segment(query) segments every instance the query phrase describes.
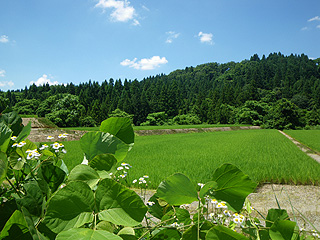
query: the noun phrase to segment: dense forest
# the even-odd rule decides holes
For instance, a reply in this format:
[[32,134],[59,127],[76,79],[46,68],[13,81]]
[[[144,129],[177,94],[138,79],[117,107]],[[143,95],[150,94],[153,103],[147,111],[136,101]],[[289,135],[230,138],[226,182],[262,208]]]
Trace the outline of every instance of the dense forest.
[[305,54],[285,56],[280,53],[272,53],[267,58],[264,54],[261,58],[256,54],[248,60],[244,60],[238,63],[230,62],[222,64],[216,63],[209,63],[174,71],[167,75],[163,74],[147,77],[142,80],[114,79],[105,80],[101,84],[95,81],[91,81],[77,85],[71,83],[64,85],[47,85],[40,86],[32,85],[20,90],[0,91],[0,112],[8,106],[22,114],[36,114],[40,117],[46,117],[59,126],[87,126],[98,125],[103,120],[110,116],[119,115],[126,115],[131,116],[133,123],[137,125],[186,124],[209,123],[239,123],[259,125],[269,128],[301,128],[320,124],[320,58],[311,61]]

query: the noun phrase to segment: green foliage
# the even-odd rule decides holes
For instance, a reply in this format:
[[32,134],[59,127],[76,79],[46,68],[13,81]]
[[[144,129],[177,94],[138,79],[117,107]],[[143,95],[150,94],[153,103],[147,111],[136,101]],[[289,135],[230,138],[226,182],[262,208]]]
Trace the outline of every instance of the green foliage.
[[181,114],[183,115],[178,115],[173,118],[173,120],[174,124],[183,125],[190,125],[201,124],[201,122],[198,116],[193,114]]
[[7,98],[3,98],[5,97],[0,96],[0,113],[6,109],[9,105],[9,99]]
[[146,122],[141,123],[142,126],[157,126],[166,125],[168,120],[168,115],[164,112],[155,112],[157,113],[152,113],[148,114]]
[[121,110],[117,108],[118,109],[116,109],[109,114],[109,117],[119,117],[128,118],[132,121],[134,115],[126,113],[126,112]]
[[193,185],[189,179],[189,178],[182,174],[177,173],[169,177],[164,181],[159,184],[157,191],[157,196],[161,199],[165,200],[168,204],[172,205],[176,205],[189,204],[193,202],[198,200],[197,192],[196,191]]
[[[98,239],[130,240],[135,239],[183,239],[188,240],[213,239],[226,240],[255,238],[263,232],[265,237],[273,239],[306,239],[305,235],[295,231],[297,224],[289,219],[285,210],[275,209],[270,209],[266,218],[265,225],[251,216],[250,204],[247,200],[243,209],[243,203],[248,194],[253,192],[256,184],[238,168],[230,164],[223,165],[214,172],[209,182],[201,189],[199,194],[189,178],[183,174],[179,173],[168,177],[159,185],[157,192],[148,202],[148,208],[137,193],[119,182],[115,168],[118,160],[124,156],[116,153],[119,149],[128,151],[129,147],[134,142],[131,135],[132,129],[127,124],[129,120],[117,119],[112,119],[103,123],[101,130],[110,131],[119,137],[114,136],[109,132],[88,133],[82,138],[81,142],[88,165],[79,164],[69,173],[61,158],[65,152],[58,149],[63,147],[63,143],[56,143],[39,147],[28,140],[16,143],[14,139],[10,139],[13,144],[4,152],[0,152],[0,163],[8,169],[0,172],[0,180],[7,179],[1,184],[0,201],[1,225],[0,239],[28,239],[39,240],[56,239],[60,240],[75,239],[91,240]],[[191,218],[189,211],[175,206],[193,202],[197,202],[198,206],[196,214]],[[209,214],[206,204],[214,200],[209,197],[213,196],[220,200],[226,200],[216,205],[215,210]],[[25,164],[17,168],[13,168],[12,160],[21,161]],[[28,127],[21,132],[20,141],[29,134]],[[7,129],[3,127],[1,138],[10,138],[11,134],[6,135]],[[232,207],[228,209],[229,217],[223,215],[221,211],[228,206]],[[159,222],[153,222],[147,213],[159,218]],[[122,162],[121,167],[127,170],[132,166]],[[146,226],[141,223],[145,218]],[[144,184],[148,182],[138,179]],[[122,149],[118,146],[128,146]],[[5,163],[9,158],[9,164]]]
[[297,106],[286,99],[282,99],[276,102],[274,107],[270,112],[268,116],[269,120],[268,122],[269,126],[270,127],[278,129],[295,129],[296,127],[303,126],[303,123],[301,119],[301,114]]
[[40,103],[40,101],[36,99],[24,99],[24,100],[17,103],[15,105],[13,108],[13,110],[17,111],[19,114],[23,114],[30,115],[35,113]]

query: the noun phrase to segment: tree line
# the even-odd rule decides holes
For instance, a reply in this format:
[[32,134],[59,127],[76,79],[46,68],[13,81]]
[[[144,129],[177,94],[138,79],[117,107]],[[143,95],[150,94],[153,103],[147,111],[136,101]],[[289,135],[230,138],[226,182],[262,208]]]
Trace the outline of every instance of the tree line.
[[0,110],[4,109],[7,105],[22,114],[36,114],[41,117],[47,117],[59,126],[81,126],[98,125],[102,121],[116,112],[132,116],[132,121],[136,125],[203,123],[239,123],[259,125],[274,128],[292,128],[320,125],[320,58],[313,60],[304,54],[285,56],[280,53],[271,53],[268,57],[255,54],[249,59],[240,62],[216,63],[209,63],[174,71],[167,75],[163,74],[147,77],[140,81],[136,79],[132,80],[110,79],[102,82],[90,81],[77,85],[70,83],[63,85],[51,85],[47,84],[40,86],[32,85],[23,89],[0,92],[1,103]]

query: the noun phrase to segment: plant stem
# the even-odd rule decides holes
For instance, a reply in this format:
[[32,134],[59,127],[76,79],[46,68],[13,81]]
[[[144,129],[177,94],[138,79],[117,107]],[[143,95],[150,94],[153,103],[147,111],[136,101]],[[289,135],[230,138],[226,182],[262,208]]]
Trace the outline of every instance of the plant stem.
[[8,181],[11,186],[11,188],[12,186],[15,191],[19,196],[21,198],[24,196],[20,195],[20,193],[16,188],[11,182],[8,178],[7,176],[6,179]]
[[200,240],[200,201],[199,199],[198,206],[198,216],[197,231],[197,239]]

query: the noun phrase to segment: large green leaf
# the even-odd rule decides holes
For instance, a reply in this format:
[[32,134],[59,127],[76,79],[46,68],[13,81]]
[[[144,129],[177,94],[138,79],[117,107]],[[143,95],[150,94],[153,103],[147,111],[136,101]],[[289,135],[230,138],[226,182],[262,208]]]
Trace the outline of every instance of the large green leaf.
[[171,205],[176,205],[189,204],[195,201],[198,201],[198,195],[196,190],[189,178],[184,175],[180,173],[176,173],[176,174],[170,176],[160,183],[160,184],[157,189],[157,193],[156,193],[159,198],[164,200]]
[[107,231],[101,230],[94,230],[86,228],[79,228],[75,229],[76,228],[65,231],[64,231],[58,234],[56,240],[107,240],[122,240],[122,238],[114,234]]
[[131,120],[129,118],[113,117],[112,117],[107,119],[102,122],[100,127],[100,131],[109,133],[116,136],[117,137],[127,144],[135,143],[134,142],[134,132],[132,126]]
[[22,121],[21,117],[19,116],[17,112],[6,109],[2,114],[0,117],[0,122],[4,122],[13,132],[13,135],[17,137],[23,128]]
[[28,139],[25,140],[26,144],[25,145],[21,147],[17,147],[16,151],[19,155],[25,159],[27,159],[27,155],[29,154],[25,152],[28,150],[33,150],[37,149],[37,146],[32,142]]
[[74,181],[76,180],[85,182],[92,188],[97,185],[98,181],[99,183],[100,178],[99,174],[92,168],[89,166],[81,164],[79,164],[71,170],[69,177],[69,181]]
[[245,200],[248,195],[253,192],[257,185],[256,183],[251,180],[251,179],[235,166],[231,164],[224,164],[216,170],[213,175],[212,180],[216,182],[218,185],[214,192],[211,195],[209,191],[208,194],[219,200],[223,200],[230,204],[231,207],[236,211],[240,211],[242,208]]
[[208,231],[206,236],[206,240],[249,240],[246,237],[228,228],[221,225],[219,225],[212,228]]
[[16,210],[12,215],[5,225],[0,234],[0,239],[21,240],[19,239],[30,240],[34,239],[31,237],[28,226],[25,219],[23,215],[20,211]]
[[52,192],[55,192],[62,183],[64,180],[66,176],[66,173],[58,167],[53,165],[53,163],[49,162],[43,162],[40,169],[41,169],[41,173],[40,171],[39,175],[41,174],[44,180],[46,181]]
[[8,162],[6,154],[0,151],[0,186],[2,182],[6,177],[7,171]]
[[288,220],[277,220],[271,227],[269,231],[270,236],[272,240],[291,240],[294,233],[295,228],[296,224],[295,222]]
[[80,140],[80,145],[82,149],[85,154],[86,159],[90,162],[94,157],[100,154],[110,153],[113,154],[118,161],[122,161],[125,157],[127,154],[129,147],[130,146],[126,144],[116,137],[111,134],[107,133],[99,132],[87,132]]
[[156,235],[151,238],[153,240],[164,240],[162,239],[171,240],[179,240],[181,238],[181,234],[178,230],[174,229],[167,228],[159,231]]
[[18,209],[15,199],[12,199],[5,202],[2,202],[2,204],[0,204],[0,232],[4,226],[14,212]]
[[18,205],[25,207],[30,213],[36,216],[40,216],[42,212],[43,195],[41,190],[37,182],[36,181],[32,181],[24,184],[23,186],[25,190],[26,194],[23,198],[17,199],[16,200]]
[[73,228],[78,228],[85,224],[93,221],[93,213],[95,205],[93,192],[87,184],[83,182],[77,181],[73,181],[63,188],[56,192],[53,196],[49,201],[46,215],[44,219],[44,222],[49,229],[54,232],[57,233]]
[[100,171],[104,170],[106,171],[110,171],[113,166],[117,163],[117,161],[113,154],[106,153],[108,154],[100,154],[94,157],[89,163],[90,166],[95,169]]
[[29,135],[31,131],[31,121],[29,121],[29,122],[26,126],[25,125],[15,141],[18,142],[20,142],[26,139]]
[[118,225],[133,226],[140,224],[144,217],[147,211],[147,208],[144,204],[140,197],[133,191],[118,183],[111,179],[103,179],[99,184],[95,195],[96,199],[96,203],[99,211],[99,218],[102,220],[109,221],[113,223]]
[[38,232],[35,228],[34,223],[32,217],[26,208],[22,207],[21,210],[22,212],[27,225],[30,233],[32,236],[33,240],[40,240],[40,236]]
[[276,222],[278,220],[290,220],[290,219],[286,210],[284,209],[270,209],[269,208],[268,213],[266,220],[266,227],[271,227],[275,221]]
[[10,139],[12,135],[12,131],[7,125],[2,122],[0,122],[0,151],[4,152],[4,154],[7,150],[9,143],[11,139]]

